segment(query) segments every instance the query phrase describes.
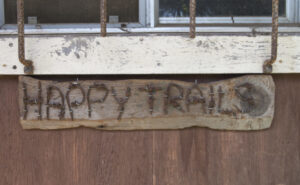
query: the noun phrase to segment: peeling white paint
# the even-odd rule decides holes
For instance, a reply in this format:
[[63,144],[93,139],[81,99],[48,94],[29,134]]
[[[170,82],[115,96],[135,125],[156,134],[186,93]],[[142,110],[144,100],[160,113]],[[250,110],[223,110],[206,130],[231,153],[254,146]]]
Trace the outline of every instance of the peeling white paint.
[[[254,37],[246,36],[197,36],[196,39],[191,39],[186,36],[159,36],[155,35],[139,36],[110,36],[103,38],[96,35],[85,35],[81,36],[77,35],[58,35],[54,36],[27,36],[25,40],[26,58],[34,61],[35,74],[186,74],[249,73],[262,73],[262,66],[264,61],[270,58],[271,46],[271,36],[258,36]],[[278,60],[274,65],[274,73],[300,73],[300,36],[292,35],[279,37]],[[0,74],[23,74],[23,67],[18,60],[17,36],[2,36],[0,39]],[[17,67],[15,70],[13,66]]]

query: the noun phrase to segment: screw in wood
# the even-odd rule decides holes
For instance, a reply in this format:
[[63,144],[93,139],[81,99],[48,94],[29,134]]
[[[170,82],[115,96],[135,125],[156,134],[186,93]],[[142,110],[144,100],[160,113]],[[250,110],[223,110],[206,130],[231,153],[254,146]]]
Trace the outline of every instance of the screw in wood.
[[[91,110],[91,105],[95,103],[101,103],[105,102],[105,101],[107,98],[109,93],[109,89],[104,85],[106,84],[95,84],[88,87],[87,99],[88,107],[88,113],[89,117],[91,117],[92,109]],[[94,89],[100,91],[105,91],[105,93],[103,97],[97,100],[92,100],[90,99],[91,93],[91,91]]]
[[222,86],[219,86],[218,91],[218,111],[220,114],[222,107],[222,101],[225,94],[223,90],[222,91]]
[[125,110],[125,105],[128,101],[130,96],[131,96],[131,88],[129,87],[128,86],[125,94],[125,98],[119,98],[118,99],[117,94],[114,88],[114,87],[111,88],[112,94],[114,98],[118,104],[118,108],[119,114],[117,119],[120,120],[121,120],[123,114]]
[[[178,101],[183,99],[184,91],[184,89],[180,86],[179,85],[174,83],[170,83],[167,88],[166,93],[165,91],[164,108],[164,113],[167,114],[168,114],[168,108],[170,105],[174,107],[176,109],[181,112],[185,112]],[[177,96],[171,96],[171,91],[174,87],[175,88],[179,91],[179,95]]]
[[147,84],[145,87],[141,88],[139,88],[140,91],[144,91],[148,93],[148,101],[149,111],[152,116],[153,113],[154,106],[154,102],[155,100],[154,95],[157,91],[161,91],[163,89],[160,87],[156,87],[152,84]]
[[[84,90],[80,84],[79,82],[74,82],[70,84],[68,90],[66,94],[67,105],[68,105],[71,118],[72,122],[74,120],[73,109],[71,108],[75,107],[73,108],[80,106],[84,103],[85,99],[85,94]],[[70,97],[69,97],[71,92],[76,89],[79,89],[80,90],[82,94],[82,98],[80,102],[79,102],[76,100],[73,102],[70,101]]]
[[38,85],[38,97],[33,99],[28,96],[27,89],[27,85],[23,82],[22,84],[23,88],[23,96],[24,112],[23,119],[25,120],[27,119],[28,109],[28,105],[38,105],[38,119],[41,120],[42,118],[42,113],[41,115],[42,107],[42,101],[43,101],[41,89],[41,83],[39,80]]
[[[51,119],[50,118],[49,112],[50,108],[53,108],[60,109],[59,115],[59,119],[62,120],[64,118],[65,114],[65,103],[64,96],[62,92],[58,87],[54,86],[48,86],[47,89],[47,102],[46,106],[47,104],[46,112],[47,120]],[[53,94],[53,92],[54,90],[60,93],[59,94],[59,95],[61,99],[61,103],[50,103],[51,98]]]
[[[204,112],[205,113],[206,113],[205,104],[206,103],[205,99],[203,95],[203,93],[199,87],[198,86],[196,82],[191,88],[188,88],[185,101],[188,113],[190,110],[190,105],[195,105],[200,103],[202,104],[202,108]],[[200,96],[199,97],[195,96],[191,96],[193,90],[196,90],[199,94]]]
[[214,95],[214,90],[213,86],[210,86],[210,91],[209,95],[211,99],[210,100],[208,108],[210,114],[212,114],[215,107],[215,102],[214,97],[215,93]]

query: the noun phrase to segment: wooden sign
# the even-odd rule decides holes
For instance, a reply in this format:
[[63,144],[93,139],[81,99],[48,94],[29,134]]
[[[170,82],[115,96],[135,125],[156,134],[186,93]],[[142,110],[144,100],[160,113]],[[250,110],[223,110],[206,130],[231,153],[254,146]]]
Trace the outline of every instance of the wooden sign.
[[21,116],[21,123],[24,129],[58,129],[71,128],[83,126],[107,130],[132,130],[155,129],[180,129],[195,126],[226,130],[257,130],[269,128],[273,119],[274,109],[275,86],[271,76],[245,76],[227,80],[204,84],[200,84],[180,81],[164,80],[129,80],[111,81],[93,80],[89,81],[61,82],[39,80],[29,77],[21,76],[19,79],[19,104]]

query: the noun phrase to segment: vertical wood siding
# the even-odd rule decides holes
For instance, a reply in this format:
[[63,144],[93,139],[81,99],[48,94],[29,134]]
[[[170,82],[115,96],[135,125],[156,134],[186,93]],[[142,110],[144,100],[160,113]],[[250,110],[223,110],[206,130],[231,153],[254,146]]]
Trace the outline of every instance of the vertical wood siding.
[[[45,185],[61,184],[68,185],[97,185],[101,184],[118,185],[181,185],[186,184],[190,185],[209,184],[213,185],[224,184],[237,185],[241,184],[248,185],[259,184],[270,185],[279,184],[298,185],[300,181],[300,95],[300,75],[276,75],[274,77],[277,88],[276,97],[276,110],[274,122],[272,128],[264,131],[252,132],[226,132],[195,128],[178,131],[147,131],[125,132],[105,132],[88,129],[79,129],[56,131],[28,131],[22,130],[20,125],[17,101],[17,78],[0,78],[0,126],[1,130],[0,139],[0,184]],[[224,76],[189,76],[187,77],[177,77],[172,79],[187,79],[202,78],[199,82],[220,79]]]

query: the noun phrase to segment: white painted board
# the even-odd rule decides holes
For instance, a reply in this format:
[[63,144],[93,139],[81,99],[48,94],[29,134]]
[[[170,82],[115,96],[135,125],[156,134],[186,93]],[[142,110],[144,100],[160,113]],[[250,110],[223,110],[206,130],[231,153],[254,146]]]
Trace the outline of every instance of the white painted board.
[[[38,75],[55,74],[168,74],[198,74],[253,73],[262,73],[262,68],[264,61],[270,58],[271,50],[271,37],[268,35],[260,35],[254,36],[240,35],[230,36],[226,35],[202,36],[198,36],[194,39],[190,39],[187,35],[160,35],[154,34],[132,35],[125,34],[121,36],[113,35],[103,38],[97,35],[62,35],[42,36],[34,35],[26,36],[25,42],[26,54],[26,58],[33,61],[35,69],[34,74]],[[294,35],[280,35],[278,47],[278,59],[274,65],[273,70],[274,73],[300,73],[300,36]],[[0,36],[0,74],[5,75],[18,75],[23,74],[23,67],[18,60],[17,36]]]

